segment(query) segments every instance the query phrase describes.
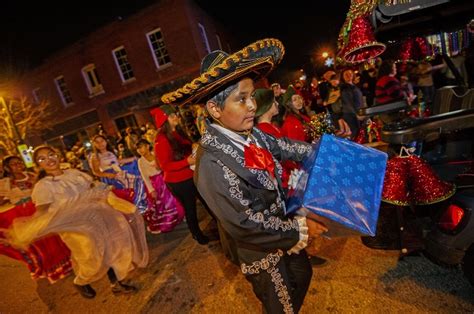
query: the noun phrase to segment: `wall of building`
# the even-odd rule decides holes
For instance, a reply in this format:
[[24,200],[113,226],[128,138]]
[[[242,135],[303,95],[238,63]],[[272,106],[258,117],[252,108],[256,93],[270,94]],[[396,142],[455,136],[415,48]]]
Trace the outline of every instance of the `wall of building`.
[[[230,37],[201,9],[190,0],[163,0],[127,18],[115,21],[101,28],[53,55],[28,74],[24,82],[23,94],[30,96],[34,88],[39,88],[39,94],[53,103],[58,109],[57,121],[63,125],[49,135],[57,136],[59,132],[71,132],[76,128],[84,128],[90,118],[90,125],[101,122],[111,135],[116,132],[110,109],[111,104],[115,104],[113,108],[121,108],[120,100],[127,99],[124,105],[134,107],[131,103],[142,96],[134,98],[130,96],[154,89],[159,92],[174,87],[182,81],[192,78],[198,74],[201,59],[206,53],[197,25],[198,22],[204,25],[207,32],[211,50],[219,48],[215,34],[220,34],[222,43],[231,42]],[[145,34],[157,28],[160,28],[173,65],[157,69]],[[122,83],[111,50],[124,45],[136,79],[128,83]],[[82,74],[83,67],[91,63],[95,65],[97,72],[105,93],[91,97]],[[53,79],[63,75],[74,104],[67,107],[63,105]],[[138,103],[135,110],[127,110],[136,115],[139,123],[147,122],[147,111],[142,109],[147,104]],[[88,112],[95,110],[97,114],[91,116]],[[153,104],[159,98],[155,94]]]

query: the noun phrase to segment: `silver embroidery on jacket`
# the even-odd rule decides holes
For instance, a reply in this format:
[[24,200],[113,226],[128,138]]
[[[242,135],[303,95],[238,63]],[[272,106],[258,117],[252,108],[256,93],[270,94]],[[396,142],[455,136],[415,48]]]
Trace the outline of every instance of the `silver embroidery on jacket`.
[[229,185],[229,192],[231,197],[235,199],[239,200],[240,204],[244,206],[248,206],[250,202],[247,200],[243,198],[243,193],[240,189],[239,187],[240,181],[235,173],[234,173],[226,166],[219,160],[217,160],[217,162],[222,168],[224,172],[224,178],[228,181]]
[[300,154],[309,153],[312,149],[311,145],[297,143],[293,143],[291,144],[284,141],[280,139],[277,139],[278,146],[283,150],[285,150],[289,152],[294,153],[296,152]]
[[[218,141],[217,136],[212,136],[209,132],[205,132],[201,139],[201,144],[206,145],[222,150],[225,154],[229,155],[233,158],[243,167],[245,167],[244,162],[244,158],[230,145],[223,144]],[[257,176],[257,180],[268,190],[274,190],[277,189],[266,173],[262,171],[258,171],[255,169],[247,168],[251,173]]]
[[287,231],[292,229],[299,230],[299,226],[297,220],[293,219],[283,220],[275,216],[271,216],[266,219],[264,213],[260,212],[255,212],[251,209],[247,209],[245,212],[248,216],[251,221],[258,223],[262,223],[265,229],[269,229]]

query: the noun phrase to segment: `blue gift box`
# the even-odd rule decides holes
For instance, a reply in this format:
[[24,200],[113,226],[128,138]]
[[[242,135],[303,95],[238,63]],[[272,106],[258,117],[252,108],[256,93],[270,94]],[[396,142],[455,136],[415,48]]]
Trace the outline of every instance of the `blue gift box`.
[[288,198],[287,212],[294,212],[303,206],[318,216],[319,220],[326,224],[329,230],[326,236],[345,236],[354,234],[375,235],[387,159],[387,154],[372,148],[364,146],[348,140],[331,135],[324,134],[320,140],[316,143],[313,151],[303,163],[303,173],[300,177],[293,194]]

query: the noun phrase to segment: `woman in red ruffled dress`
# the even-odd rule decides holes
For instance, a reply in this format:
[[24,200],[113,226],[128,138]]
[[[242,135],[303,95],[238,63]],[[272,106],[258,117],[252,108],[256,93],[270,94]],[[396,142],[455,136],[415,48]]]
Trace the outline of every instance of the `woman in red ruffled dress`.
[[[3,239],[3,234],[0,232],[0,253],[16,260],[26,263],[27,266],[33,279],[46,278],[52,283],[66,276],[72,272],[71,255],[70,251],[58,235],[50,235],[36,241],[31,244],[24,250],[12,247],[7,241]],[[3,165],[5,178],[1,179],[0,203],[4,204],[4,209],[7,202],[17,206],[13,206],[4,211],[0,211],[0,228],[9,228],[12,223],[16,218],[32,216],[37,210],[31,201],[31,195],[33,187],[37,180],[37,174],[26,171],[25,165],[21,158],[17,156],[8,156],[3,161]]]

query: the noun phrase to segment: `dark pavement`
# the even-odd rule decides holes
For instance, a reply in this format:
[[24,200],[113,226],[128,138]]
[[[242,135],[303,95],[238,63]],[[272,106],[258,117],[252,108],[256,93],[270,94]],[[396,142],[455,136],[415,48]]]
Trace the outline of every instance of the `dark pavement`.
[[[135,271],[129,279],[141,288],[139,292],[129,296],[113,296],[106,278],[92,285],[98,293],[94,300],[83,299],[72,286],[72,275],[51,286],[46,280],[34,281],[30,279],[26,266],[0,255],[0,313],[236,313],[261,313],[261,306],[251,290],[251,286],[243,277],[239,268],[226,259],[221,250],[219,242],[214,241],[204,247],[193,241],[184,222],[169,234],[149,235],[150,261],[148,268]],[[314,267],[312,282],[301,313],[389,313],[398,312],[421,313],[474,313],[474,289],[463,276],[461,269],[446,269],[433,264],[424,257],[405,257],[403,261],[398,261],[398,252],[369,249],[363,245],[358,237],[322,240],[320,255],[329,261],[324,267]],[[215,231],[215,225],[205,213],[201,212],[201,226],[206,228],[206,232]]]

